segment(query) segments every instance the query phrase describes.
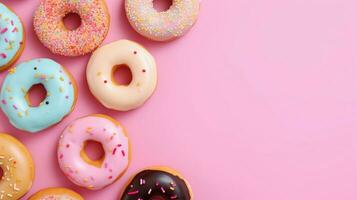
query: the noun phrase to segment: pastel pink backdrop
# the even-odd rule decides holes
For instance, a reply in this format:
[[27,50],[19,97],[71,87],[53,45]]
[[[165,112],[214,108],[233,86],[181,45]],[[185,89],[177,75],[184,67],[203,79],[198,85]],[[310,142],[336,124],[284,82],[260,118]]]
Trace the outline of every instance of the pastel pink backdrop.
[[[87,200],[118,200],[126,180],[140,169],[152,165],[168,165],[182,172],[191,184],[196,198],[202,200],[234,199],[241,200],[316,200],[357,199],[357,122],[357,45],[356,0],[226,0],[222,1],[202,0],[200,19],[191,32],[181,39],[166,43],[152,42],[140,36],[131,29],[125,17],[122,0],[108,0],[112,20],[110,32],[104,43],[126,38],[141,43],[150,50],[157,60],[159,75],[158,87],[152,98],[140,109],[129,112],[118,112],[107,110],[96,101],[89,92],[84,74],[89,56],[70,58],[52,55],[35,37],[31,23],[32,14],[39,1],[33,0],[0,0],[18,12],[25,23],[28,37],[25,51],[19,61],[40,57],[52,58],[65,65],[74,75],[79,85],[78,103],[73,113],[60,124],[41,133],[33,135],[17,131],[8,124],[4,115],[0,113],[1,131],[11,133],[25,143],[32,153],[36,164],[36,178],[33,186],[27,197],[42,188],[52,186],[65,186],[80,192]],[[132,143],[132,162],[127,172],[118,182],[102,190],[93,192],[77,187],[67,180],[59,169],[55,155],[57,141],[64,127],[72,120],[93,113],[104,113],[113,116],[127,127]],[[5,73],[1,73],[0,78],[2,82]]]

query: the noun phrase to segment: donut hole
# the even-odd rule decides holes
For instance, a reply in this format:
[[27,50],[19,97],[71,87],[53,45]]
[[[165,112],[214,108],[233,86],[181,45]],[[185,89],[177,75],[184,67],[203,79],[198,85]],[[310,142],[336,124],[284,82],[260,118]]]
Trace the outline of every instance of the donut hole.
[[156,11],[160,12],[164,12],[170,9],[170,8],[173,3],[173,1],[171,0],[153,0],[153,5]]
[[122,85],[127,86],[132,82],[132,73],[128,65],[122,64],[121,65],[117,65],[113,67],[112,72],[112,82],[113,82],[118,85]]
[[94,140],[88,140],[84,142],[83,150],[82,148],[81,155],[82,157],[87,163],[100,168],[101,167],[105,157],[105,152],[102,144],[101,143]]
[[29,90],[26,95],[26,99],[29,106],[32,107],[38,107],[45,99],[47,95],[47,92],[44,86],[45,85],[39,84],[35,84],[37,85],[33,85]]
[[165,198],[160,196],[154,196],[149,199],[150,200],[165,200]]
[[68,13],[63,17],[63,23],[65,27],[69,30],[73,30],[71,31],[78,29],[81,25],[82,21],[80,16],[79,15],[79,14],[72,12]]

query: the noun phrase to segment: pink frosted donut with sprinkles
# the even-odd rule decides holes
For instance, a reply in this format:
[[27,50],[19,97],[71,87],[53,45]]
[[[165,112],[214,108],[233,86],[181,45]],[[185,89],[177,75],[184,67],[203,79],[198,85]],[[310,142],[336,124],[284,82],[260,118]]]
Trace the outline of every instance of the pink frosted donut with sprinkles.
[[172,4],[167,11],[159,12],[154,8],[153,0],[125,0],[125,4],[126,14],[129,21],[132,27],[140,34],[152,40],[157,41],[166,41],[175,39],[182,36],[189,31],[196,21],[198,17],[200,4],[199,0],[172,0]]
[[[57,154],[60,167],[66,176],[74,183],[79,186],[92,190],[99,190],[115,182],[126,170],[130,161],[130,152],[129,141],[124,128],[115,120],[105,115],[92,115],[78,119],[70,124],[64,131],[59,142]],[[102,145],[104,152],[104,156],[97,160],[92,160],[86,153],[85,148],[89,141],[94,141],[99,143]]]
[[[53,53],[65,56],[80,56],[91,52],[97,48],[103,41],[108,33],[110,21],[110,16],[106,4],[104,0],[80,0],[40,0],[40,4],[34,15],[34,29],[39,39],[43,44],[46,47]],[[64,24],[63,18],[70,13],[77,13],[81,19],[81,24],[76,30],[68,30]]]

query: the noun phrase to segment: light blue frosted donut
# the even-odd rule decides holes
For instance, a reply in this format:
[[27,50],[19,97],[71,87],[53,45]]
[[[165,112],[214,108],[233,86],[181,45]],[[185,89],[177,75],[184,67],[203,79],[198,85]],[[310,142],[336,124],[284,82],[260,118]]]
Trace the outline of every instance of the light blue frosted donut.
[[[50,59],[41,58],[43,59],[36,59],[24,62],[9,70],[9,73],[6,77],[2,86],[0,97],[0,101],[1,108],[9,120],[12,125],[18,129],[34,133],[45,129],[59,122],[72,111],[76,101],[76,84],[71,76],[61,65]],[[42,84],[47,92],[47,96],[38,107],[31,107],[26,97],[31,87],[37,84]]]
[[23,26],[21,21],[19,17],[2,3],[0,3],[0,70],[10,66],[16,59],[22,51],[24,47],[24,37],[25,35]]

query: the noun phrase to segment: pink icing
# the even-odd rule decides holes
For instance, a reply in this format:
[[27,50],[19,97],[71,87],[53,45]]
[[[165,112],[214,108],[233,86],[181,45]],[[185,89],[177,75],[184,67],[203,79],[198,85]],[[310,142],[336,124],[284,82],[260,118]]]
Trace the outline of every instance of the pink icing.
[[[66,176],[73,182],[78,185],[89,189],[96,190],[100,189],[114,182],[126,169],[129,163],[128,153],[129,149],[128,139],[124,133],[124,129],[107,118],[96,116],[90,116],[81,118],[71,123],[64,131],[59,142],[58,151],[58,159],[60,167]],[[93,140],[101,143],[105,152],[104,160],[100,168],[89,164],[82,159],[80,153],[84,145],[84,141]]]

